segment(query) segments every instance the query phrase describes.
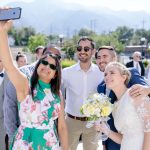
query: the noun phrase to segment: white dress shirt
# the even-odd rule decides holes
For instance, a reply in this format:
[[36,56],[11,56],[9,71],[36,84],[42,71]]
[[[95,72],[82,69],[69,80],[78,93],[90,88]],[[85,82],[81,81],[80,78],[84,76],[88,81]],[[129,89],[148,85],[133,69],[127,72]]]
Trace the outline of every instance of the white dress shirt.
[[141,74],[141,68],[139,64],[139,62],[133,61],[134,65],[134,68],[138,70],[137,71]]
[[87,99],[88,95],[92,93],[97,92],[97,87],[99,83],[101,83],[104,77],[103,72],[100,71],[98,67],[94,64],[91,65],[90,69],[86,72],[81,69],[79,63],[76,64],[70,67],[63,69],[62,76],[63,87],[66,88],[66,102],[65,111],[73,116],[82,117],[84,116],[80,113],[80,109],[83,104],[83,102]]

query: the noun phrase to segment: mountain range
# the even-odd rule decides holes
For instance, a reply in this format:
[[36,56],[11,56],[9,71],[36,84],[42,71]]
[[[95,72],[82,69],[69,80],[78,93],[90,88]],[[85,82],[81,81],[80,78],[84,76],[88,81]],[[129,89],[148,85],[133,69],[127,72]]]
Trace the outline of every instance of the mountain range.
[[70,36],[77,33],[81,28],[85,28],[90,29],[98,33],[108,33],[114,30],[119,26],[126,26],[131,27],[136,29],[141,28],[150,29],[150,14],[146,12],[142,11],[124,11],[126,10],[118,11],[110,10],[110,9],[102,7],[89,7],[89,8],[78,5],[72,4],[64,5],[64,3],[59,1],[60,0],[37,0],[30,3],[18,2],[9,3],[8,6],[15,7],[21,7],[22,9],[22,15],[20,20],[16,20],[15,22],[15,26],[18,27],[26,27],[31,26],[36,29],[37,32],[48,34],[62,34],[69,37]]

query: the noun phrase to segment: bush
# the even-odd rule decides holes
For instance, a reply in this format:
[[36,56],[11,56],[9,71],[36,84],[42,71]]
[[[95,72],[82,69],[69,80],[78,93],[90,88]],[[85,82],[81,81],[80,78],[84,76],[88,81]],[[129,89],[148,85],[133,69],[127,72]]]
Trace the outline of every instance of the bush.
[[69,67],[75,64],[77,62],[74,60],[65,59],[61,61],[62,68],[63,68]]
[[148,60],[144,60],[143,63],[144,67],[146,68],[147,67],[149,63]]

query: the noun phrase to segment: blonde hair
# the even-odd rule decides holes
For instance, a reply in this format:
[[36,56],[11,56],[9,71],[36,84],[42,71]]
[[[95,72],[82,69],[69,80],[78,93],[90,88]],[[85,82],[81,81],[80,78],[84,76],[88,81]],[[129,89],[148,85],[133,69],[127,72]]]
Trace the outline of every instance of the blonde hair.
[[119,70],[120,74],[122,75],[126,75],[126,79],[124,83],[125,83],[126,87],[127,86],[129,82],[131,77],[131,73],[130,72],[125,65],[122,64],[118,62],[110,62],[106,67],[106,69],[112,67],[114,67]]

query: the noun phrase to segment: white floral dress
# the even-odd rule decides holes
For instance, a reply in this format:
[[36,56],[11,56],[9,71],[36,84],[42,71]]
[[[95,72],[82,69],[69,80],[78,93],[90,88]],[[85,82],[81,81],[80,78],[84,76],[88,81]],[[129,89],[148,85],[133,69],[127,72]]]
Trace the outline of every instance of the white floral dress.
[[34,97],[33,99],[31,95],[28,95],[24,101],[20,103],[19,104],[19,113],[21,125],[19,127],[14,137],[13,143],[12,144],[10,148],[10,150],[58,150],[59,148],[59,143],[56,124],[56,121],[59,115],[60,111],[60,98],[56,95],[51,92],[50,84],[47,84],[39,80],[37,86],[34,91]]

